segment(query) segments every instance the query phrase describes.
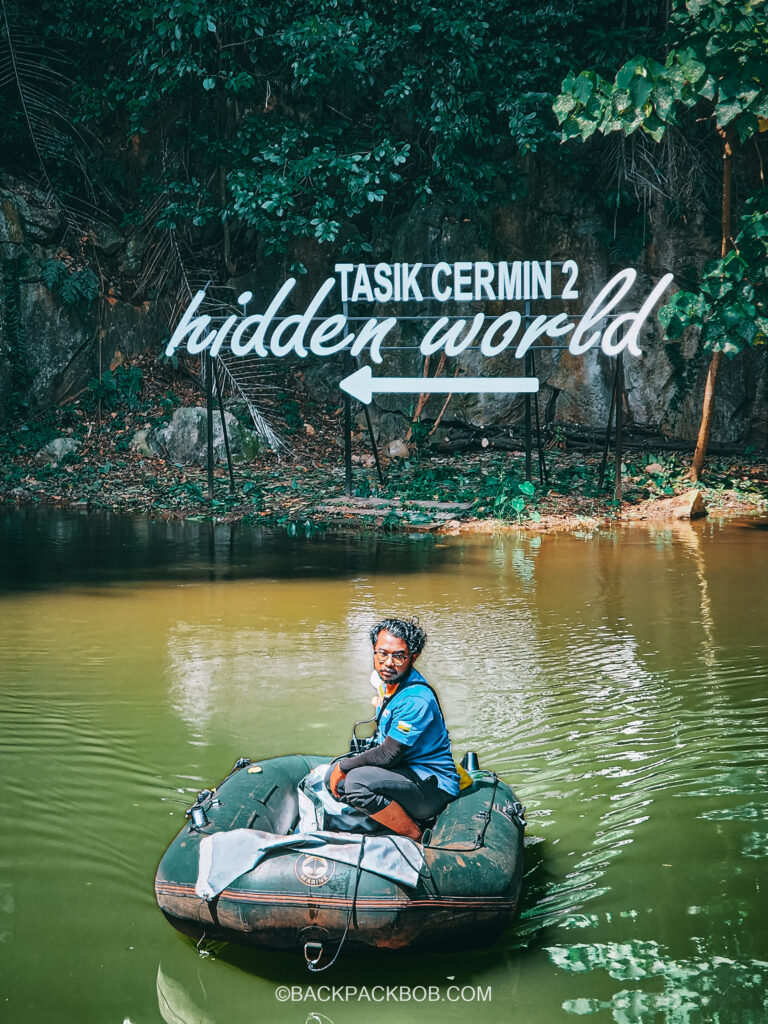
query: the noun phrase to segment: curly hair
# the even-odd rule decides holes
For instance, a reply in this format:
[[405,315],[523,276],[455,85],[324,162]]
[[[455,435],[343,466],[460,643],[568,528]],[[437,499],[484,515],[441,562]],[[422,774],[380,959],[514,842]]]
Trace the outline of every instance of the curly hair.
[[409,652],[413,655],[421,653],[427,640],[427,635],[424,629],[420,626],[418,617],[414,616],[406,620],[395,618],[388,618],[381,621],[371,628],[369,633],[372,645],[375,647],[379,633],[384,629],[394,636],[406,642]]

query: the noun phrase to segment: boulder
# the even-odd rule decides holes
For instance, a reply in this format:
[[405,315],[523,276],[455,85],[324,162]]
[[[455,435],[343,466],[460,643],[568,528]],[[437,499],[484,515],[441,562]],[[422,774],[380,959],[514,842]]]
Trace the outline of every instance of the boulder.
[[144,428],[136,431],[130,442],[130,448],[138,454],[145,457],[152,457],[160,453],[159,449],[153,441],[150,429]]
[[[171,461],[185,465],[205,465],[207,460],[207,445],[208,435],[206,410],[202,407],[181,407],[176,409],[170,422],[142,440],[150,447],[164,450]],[[251,459],[257,454],[259,444],[256,434],[246,428],[229,412],[225,410],[225,421],[233,462],[240,462]],[[215,461],[226,462],[226,450],[220,412],[213,411],[213,448]]]
[[142,265],[144,253],[144,248],[143,244],[139,238],[133,236],[127,240],[120,265],[120,271],[130,277],[135,277],[139,275]]
[[624,514],[625,518],[632,519],[661,520],[675,520],[690,521],[706,515],[707,511],[700,491],[692,487],[684,493],[667,498],[657,499],[626,510]]
[[62,217],[58,207],[53,203],[46,192],[20,180],[4,177],[0,185],[0,207],[2,211],[2,219],[8,224],[12,225],[13,241],[18,242],[49,243],[57,240],[63,227]]
[[407,459],[410,455],[410,449],[404,440],[399,438],[391,441],[383,447],[381,454],[387,458],[392,458]]
[[[410,425],[410,420],[399,414],[386,412],[379,409],[373,402],[369,407],[374,436],[379,447],[383,447],[387,443],[398,438],[402,438]],[[367,428],[367,421],[364,411],[361,409],[355,418],[355,424],[358,430],[363,431],[366,438],[368,437]]]
[[114,225],[107,223],[94,223],[89,232],[89,237],[92,243],[97,250],[107,256],[115,256],[123,246],[123,237]]
[[35,458],[38,463],[43,465],[52,464],[58,464],[62,459],[68,455],[76,453],[79,447],[79,443],[72,438],[66,437],[61,437],[51,441],[40,449],[36,454]]
[[693,520],[705,516],[707,512],[701,492],[693,488],[680,495],[674,497],[669,507],[671,518],[682,520]]

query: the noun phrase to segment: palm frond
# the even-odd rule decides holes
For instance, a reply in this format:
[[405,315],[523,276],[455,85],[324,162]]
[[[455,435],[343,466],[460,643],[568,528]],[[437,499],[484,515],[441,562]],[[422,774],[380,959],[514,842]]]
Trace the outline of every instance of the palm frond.
[[[67,73],[72,63],[65,55],[42,43],[25,28],[19,11],[6,0],[0,0],[0,87],[14,88],[21,117],[41,174],[41,184],[49,202],[58,209],[71,236],[79,241],[85,234],[85,223],[96,208],[100,220],[106,219],[105,207],[115,207],[115,195],[95,179],[90,170],[94,152],[101,145],[93,134],[77,123],[69,98],[74,90],[74,79]],[[65,164],[75,174],[72,191],[60,184],[53,170]]]

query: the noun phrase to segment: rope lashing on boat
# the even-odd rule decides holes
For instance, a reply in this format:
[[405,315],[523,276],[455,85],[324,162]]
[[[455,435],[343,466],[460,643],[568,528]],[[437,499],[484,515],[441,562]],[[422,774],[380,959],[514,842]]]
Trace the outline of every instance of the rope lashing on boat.
[[320,948],[316,957],[310,958],[308,954],[308,947],[313,943],[306,943],[304,949],[307,966],[310,972],[319,973],[329,969],[337,960],[346,941],[352,922],[357,926],[356,909],[356,903],[362,871],[362,863],[366,836],[361,836],[360,850],[356,867],[356,873],[351,906],[348,914],[345,928],[336,951],[329,963],[324,966],[318,966],[323,952],[322,942],[317,944]]
[[477,817],[482,817],[484,821],[482,829],[478,833],[472,845],[463,847],[459,847],[448,845],[440,845],[424,844],[424,849],[437,850],[441,850],[447,852],[472,852],[482,848],[485,844],[485,836],[490,823],[493,809],[494,801],[500,780],[499,776],[494,772],[485,771],[483,777],[492,777],[494,781],[489,803],[488,808],[485,812],[481,812]]
[[206,934],[205,929],[196,944],[196,949],[198,953],[201,958],[207,958],[211,956],[210,950],[201,947],[202,943],[206,940]]

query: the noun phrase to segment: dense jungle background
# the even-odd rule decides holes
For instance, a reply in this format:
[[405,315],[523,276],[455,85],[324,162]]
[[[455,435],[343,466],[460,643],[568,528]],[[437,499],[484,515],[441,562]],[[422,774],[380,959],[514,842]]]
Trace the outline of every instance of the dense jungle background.
[[[143,403],[144,427],[161,428],[180,404],[202,405],[195,365],[162,364],[162,345],[194,291],[206,285],[209,308],[222,312],[244,288],[266,303],[286,275],[300,275],[298,302],[312,294],[335,261],[575,259],[593,290],[626,265],[636,267],[643,295],[668,271],[681,293],[648,327],[642,359],[627,362],[625,412],[635,430],[665,441],[694,442],[713,353],[722,360],[710,431],[714,449],[757,451],[768,445],[768,372],[766,368],[764,168],[768,114],[764,4],[643,0],[566,2],[293,0],[278,4],[181,0],[108,6],[86,0],[22,3],[4,0],[0,6],[0,152],[0,415],[12,431],[27,425],[38,444],[56,435],[39,427],[48,415],[73,429]],[[339,394],[328,366],[263,363],[242,380],[224,370],[231,409],[264,446],[289,441],[315,410],[319,422],[339,414]],[[515,431],[523,414],[519,396],[456,396],[447,410],[437,396],[418,407],[402,396],[379,396],[372,412],[378,444],[428,433],[436,444],[468,432]],[[541,415],[549,438],[604,430],[611,399],[612,361],[598,353],[582,360],[556,350],[539,357]],[[434,373],[415,351],[399,353],[401,373]],[[490,372],[505,372],[503,356]]]

